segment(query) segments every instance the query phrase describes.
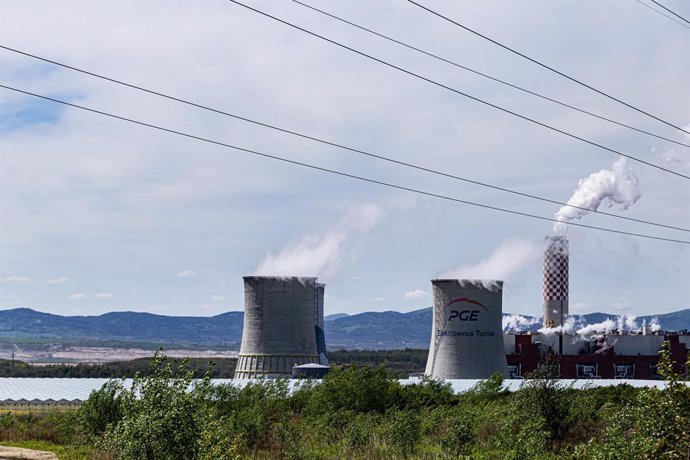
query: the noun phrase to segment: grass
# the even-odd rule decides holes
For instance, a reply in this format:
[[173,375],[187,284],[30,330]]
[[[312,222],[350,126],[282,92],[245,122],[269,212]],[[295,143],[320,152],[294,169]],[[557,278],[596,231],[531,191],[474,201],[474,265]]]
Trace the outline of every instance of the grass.
[[105,460],[111,458],[95,450],[92,446],[85,445],[77,446],[56,444],[47,441],[35,440],[11,441],[4,441],[0,440],[0,445],[11,447],[15,447],[52,452],[56,454],[60,460],[66,460],[101,459]]

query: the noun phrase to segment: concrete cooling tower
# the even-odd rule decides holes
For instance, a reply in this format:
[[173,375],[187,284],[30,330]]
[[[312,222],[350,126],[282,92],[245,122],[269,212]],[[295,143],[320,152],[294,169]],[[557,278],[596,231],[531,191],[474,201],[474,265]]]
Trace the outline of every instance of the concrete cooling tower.
[[432,280],[434,304],[431,342],[425,374],[433,378],[450,379],[485,379],[497,372],[508,378],[506,358],[502,329],[502,281],[456,280]]
[[555,236],[553,237],[547,237],[548,246],[544,254],[543,265],[543,308],[544,326],[551,328],[563,325],[568,314],[568,276],[569,266],[568,241],[566,237],[562,236]]
[[291,377],[292,366],[319,362],[315,329],[315,313],[317,309],[317,287],[316,278],[279,277],[263,277],[249,276],[244,278],[245,305],[244,323],[241,346],[234,379]]
[[325,285],[317,282],[316,286],[315,315],[314,320],[317,351],[319,359],[319,363],[326,366],[328,365],[328,361],[326,349],[324,322],[324,305]]

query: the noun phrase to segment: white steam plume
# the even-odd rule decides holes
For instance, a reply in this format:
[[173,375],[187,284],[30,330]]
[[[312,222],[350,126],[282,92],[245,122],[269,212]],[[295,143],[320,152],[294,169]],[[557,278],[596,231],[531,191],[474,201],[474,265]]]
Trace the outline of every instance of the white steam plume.
[[581,320],[578,322],[574,316],[568,316],[562,326],[552,327],[553,328],[545,327],[540,328],[537,332],[548,336],[556,334],[572,334],[577,326],[581,323]]
[[[675,165],[679,165],[686,168],[690,168],[690,151],[684,148],[674,146],[662,152],[661,158],[664,163]],[[682,136],[677,139],[680,141],[686,143],[690,142],[690,135],[686,133],[682,133]],[[682,127],[686,131],[690,131],[690,124]],[[657,148],[652,148],[652,152],[656,152]]]
[[589,324],[577,330],[576,333],[583,338],[588,338],[601,336],[610,334],[612,332],[617,329],[617,322],[609,318],[599,323]]
[[520,332],[530,328],[530,327],[535,325],[541,323],[540,318],[533,317],[531,318],[525,317],[521,315],[510,315],[502,317],[502,323],[503,331],[511,331]]
[[649,328],[651,332],[657,332],[661,330],[661,326],[659,322],[657,317],[653,317],[650,321],[649,326]]
[[586,178],[579,180],[577,188],[567,203],[571,206],[562,206],[554,216],[559,222],[554,223],[554,232],[562,233],[567,225],[563,223],[575,219],[579,219],[591,211],[570,207],[575,206],[592,210],[597,210],[602,203],[606,203],[610,208],[614,203],[619,205],[621,210],[626,210],[640,199],[641,195],[638,184],[638,180],[632,168],[627,166],[625,157],[621,157],[613,165],[612,170],[603,170],[591,174]]
[[[575,336],[575,341],[597,339],[601,339],[609,335],[615,331],[620,333],[624,331],[638,333],[644,330],[646,326],[645,321],[640,326],[635,315],[628,314],[619,316],[615,318],[608,318],[599,323],[585,324],[583,316],[579,320],[575,320],[572,316],[567,318],[565,323],[562,327],[546,328],[539,329],[538,332],[545,335],[551,335],[561,333]],[[656,317],[650,321],[649,329],[653,332],[660,330],[661,328]]]
[[463,265],[446,271],[440,278],[461,279],[504,280],[508,279],[516,272],[524,268],[536,260],[540,258],[542,250],[540,246],[528,240],[516,239],[511,239],[504,242],[490,253],[488,257],[476,263]]
[[334,227],[322,234],[309,234],[287,245],[276,254],[267,254],[261,261],[253,274],[257,276],[326,276],[335,274],[351,239],[365,234],[378,223],[383,213],[382,209],[373,203],[352,208]]

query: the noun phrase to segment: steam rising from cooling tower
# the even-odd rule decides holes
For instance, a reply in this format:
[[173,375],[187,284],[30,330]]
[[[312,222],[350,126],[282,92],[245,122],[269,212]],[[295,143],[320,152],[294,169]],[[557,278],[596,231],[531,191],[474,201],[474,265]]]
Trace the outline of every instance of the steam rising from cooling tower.
[[489,254],[489,256],[476,263],[465,264],[447,271],[440,278],[453,279],[477,278],[484,279],[497,279],[508,280],[516,273],[524,269],[532,263],[539,259],[540,255],[540,246],[528,240],[512,238],[504,241]]
[[244,277],[245,305],[244,323],[241,346],[235,375],[235,379],[290,377],[294,365],[320,362],[316,333],[319,323],[323,324],[323,310],[318,308],[319,289],[315,278],[279,277],[261,277],[250,276]]
[[433,378],[450,379],[485,379],[498,372],[507,378],[507,367],[501,320],[503,281],[459,280],[432,280],[434,302],[432,334],[425,374]]
[[551,237],[547,237],[548,246],[544,254],[543,267],[543,308],[544,326],[548,328],[558,327],[564,325],[568,310],[569,268],[568,240],[563,236],[555,236]]
[[[563,223],[574,219],[578,219],[592,211],[596,211],[603,202],[612,207],[614,203],[619,205],[621,210],[626,210],[640,199],[641,195],[638,184],[638,180],[632,168],[627,166],[625,157],[621,157],[613,165],[612,170],[604,170],[591,174],[586,178],[579,180],[577,188],[567,203],[569,206],[562,206],[554,216],[558,222],[554,223],[554,232],[561,233],[565,230],[566,225]],[[570,207],[574,206],[587,209],[591,211]]]
[[335,226],[321,233],[313,233],[305,235],[282,248],[279,252],[272,254],[267,254],[261,261],[253,274],[259,276],[290,276],[295,274],[324,277],[332,276],[337,273],[343,260],[353,256],[357,239],[365,235],[378,224],[383,214],[382,208],[374,204],[366,204],[351,208],[340,220]]

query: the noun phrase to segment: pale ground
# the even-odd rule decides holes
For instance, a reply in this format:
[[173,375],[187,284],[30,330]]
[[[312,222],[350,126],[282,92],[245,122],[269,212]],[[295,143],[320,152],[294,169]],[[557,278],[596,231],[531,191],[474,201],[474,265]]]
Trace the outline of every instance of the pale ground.
[[0,446],[0,460],[9,459],[18,459],[41,460],[58,460],[58,456],[52,452],[42,451],[13,447]]
[[[37,365],[55,364],[98,363],[103,363],[117,361],[126,361],[146,357],[151,357],[155,352],[150,350],[131,348],[89,347],[67,346],[59,346],[40,350],[21,350],[15,351],[14,359]],[[196,350],[164,350],[165,355],[169,357],[180,358],[188,357],[193,358],[237,358],[238,351]],[[0,350],[0,359],[11,359],[11,350]]]

